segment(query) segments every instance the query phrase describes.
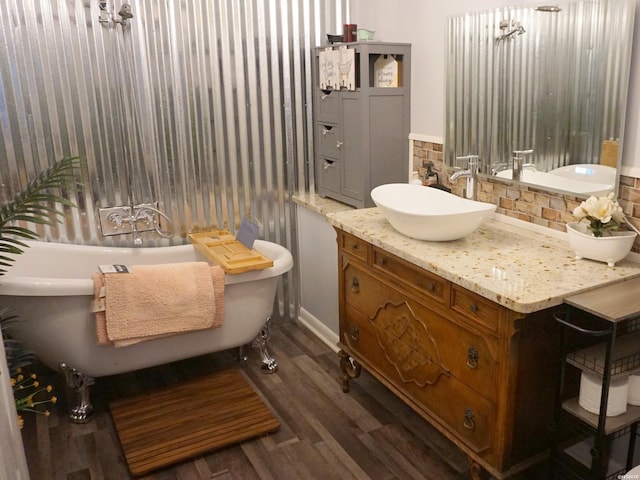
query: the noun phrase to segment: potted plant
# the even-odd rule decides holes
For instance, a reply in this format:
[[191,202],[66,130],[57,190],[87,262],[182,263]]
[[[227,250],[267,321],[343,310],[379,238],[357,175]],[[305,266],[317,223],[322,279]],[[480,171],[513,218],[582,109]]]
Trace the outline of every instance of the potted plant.
[[[69,157],[55,162],[47,169],[26,185],[24,189],[12,199],[0,207],[0,276],[4,275],[14,262],[15,256],[21,254],[28,245],[23,240],[34,240],[38,238],[38,232],[24,224],[51,225],[61,221],[64,216],[64,207],[75,207],[74,203],[63,196],[64,190],[78,188],[79,184],[78,171],[84,162],[80,157]],[[10,338],[6,330],[13,323],[20,320],[17,314],[4,308],[0,312],[0,330],[2,334],[8,370],[12,378],[12,386],[14,390],[17,411],[35,411],[35,407],[44,403],[55,402],[54,395],[43,399],[42,392],[50,393],[50,387],[40,387],[34,375],[24,375],[20,370],[34,361],[33,353],[27,351],[19,341]]]
[[574,209],[573,214],[579,221],[567,223],[567,231],[569,243],[575,253],[575,259],[585,258],[604,262],[612,267],[629,253],[637,236],[636,232],[618,230],[620,226],[627,221],[622,209],[618,203],[613,197],[613,192],[606,196],[600,197],[591,196]]

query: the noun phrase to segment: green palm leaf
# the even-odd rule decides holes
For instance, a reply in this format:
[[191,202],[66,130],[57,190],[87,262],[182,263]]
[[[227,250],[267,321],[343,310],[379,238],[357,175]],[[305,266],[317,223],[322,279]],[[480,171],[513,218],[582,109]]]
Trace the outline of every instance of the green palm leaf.
[[3,341],[7,363],[11,375],[15,374],[17,368],[21,368],[33,363],[35,359],[34,353],[26,348],[20,341],[10,338],[10,329],[20,321],[18,316],[8,308],[3,308],[0,312],[0,328],[3,334]]
[[62,190],[75,188],[81,185],[77,173],[84,160],[79,157],[69,157],[55,162],[27,185],[25,189],[12,200],[0,208],[0,275],[4,275],[14,260],[11,256],[22,254],[27,245],[18,239],[34,240],[38,238],[37,232],[23,226],[16,225],[17,222],[25,222],[40,225],[50,226],[61,222],[64,217],[64,207],[75,207],[74,203],[63,196]]

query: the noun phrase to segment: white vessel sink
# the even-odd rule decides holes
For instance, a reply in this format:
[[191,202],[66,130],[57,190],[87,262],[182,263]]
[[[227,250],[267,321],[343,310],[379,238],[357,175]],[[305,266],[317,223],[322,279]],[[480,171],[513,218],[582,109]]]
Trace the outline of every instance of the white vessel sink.
[[470,234],[483,224],[496,209],[496,205],[462,198],[435,188],[412,184],[398,184],[383,184],[371,190],[371,198],[380,209],[387,220],[395,229],[404,235],[418,240],[441,241],[448,241],[462,238]]
[[[592,179],[588,179],[574,175],[572,176],[566,172],[561,172],[564,174],[558,174],[558,172],[544,172],[528,169],[523,169],[520,182],[539,186],[586,196],[592,195],[597,196],[603,196],[614,190],[614,183],[599,183]],[[496,176],[500,178],[512,179],[512,170],[508,169],[499,172]]]

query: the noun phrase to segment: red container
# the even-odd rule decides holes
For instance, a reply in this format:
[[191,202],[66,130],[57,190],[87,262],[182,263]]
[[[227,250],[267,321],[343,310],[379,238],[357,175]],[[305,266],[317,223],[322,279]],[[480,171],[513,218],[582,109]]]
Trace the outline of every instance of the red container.
[[357,24],[344,24],[343,26],[343,30],[344,42],[356,42],[357,40]]

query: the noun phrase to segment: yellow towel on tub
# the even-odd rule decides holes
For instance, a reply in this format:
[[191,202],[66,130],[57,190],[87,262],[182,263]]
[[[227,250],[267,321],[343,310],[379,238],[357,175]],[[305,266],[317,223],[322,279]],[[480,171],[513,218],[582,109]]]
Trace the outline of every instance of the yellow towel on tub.
[[103,294],[102,300],[104,311],[96,311],[96,332],[98,344],[105,345],[125,346],[168,335],[217,327],[221,325],[224,317],[224,271],[218,266],[210,266],[204,262],[189,262],[183,263],[156,265],[139,265],[132,267],[131,273],[108,273],[104,275],[97,273],[92,276],[94,283],[94,292],[98,301]]

